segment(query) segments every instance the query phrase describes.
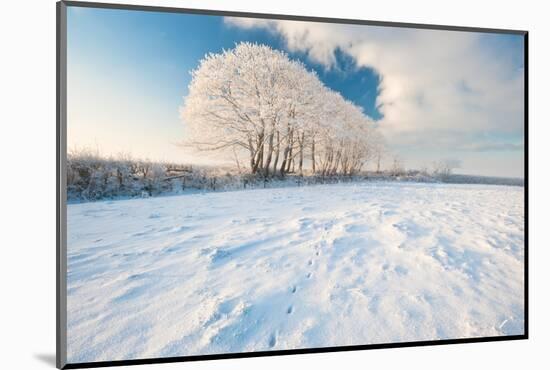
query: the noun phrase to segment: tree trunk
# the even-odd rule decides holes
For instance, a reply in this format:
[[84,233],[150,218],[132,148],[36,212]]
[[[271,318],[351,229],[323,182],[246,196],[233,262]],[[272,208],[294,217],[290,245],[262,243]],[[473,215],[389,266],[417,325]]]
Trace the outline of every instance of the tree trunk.
[[264,175],[265,177],[269,176],[269,167],[271,162],[273,150],[274,133],[272,131],[269,136],[268,143],[267,156],[264,168]]
[[263,161],[264,145],[262,144],[259,150],[258,156],[259,156],[258,160],[257,161],[257,166],[259,171],[261,172],[263,169]]
[[304,135],[306,134],[302,133],[300,143],[300,151],[298,169],[299,167],[299,172],[300,176],[303,176],[303,170],[304,144],[304,139],[305,141]]
[[273,167],[273,173],[275,174],[277,170],[277,166],[279,158],[280,150],[280,134],[278,130],[277,133],[277,140],[276,153],[274,162]]
[[332,165],[333,159],[333,151],[331,148],[325,156],[325,162],[323,166],[322,172],[323,176],[331,174],[330,173],[330,169]]
[[338,166],[340,161],[341,153],[339,150],[336,155],[336,158],[333,166],[330,172],[331,175],[335,175],[337,172]]
[[293,161],[292,155],[293,153],[293,148],[291,143],[290,149],[288,153],[287,165],[286,172],[289,173],[290,171],[291,165]]
[[287,164],[287,160],[289,149],[288,145],[287,147],[285,147],[283,154],[283,160],[280,168],[280,172],[281,176],[284,176]]
[[283,161],[280,170],[281,175],[284,176],[285,172],[288,172],[290,168],[290,159],[292,155],[292,149],[293,141],[292,139],[293,133],[291,129],[289,132],[288,138],[288,142],[285,148],[284,152]]
[[258,145],[256,151],[256,155],[255,162],[253,166],[252,171],[253,174],[257,173],[258,169],[261,169],[261,165],[263,160],[263,135],[259,135],[258,140],[257,139]]
[[252,145],[252,141],[250,137],[249,139],[249,143],[250,159],[250,167],[252,172],[254,171],[255,165],[255,153]]
[[311,154],[312,168],[312,172],[314,175],[316,171],[315,156],[315,142],[313,139],[312,143]]

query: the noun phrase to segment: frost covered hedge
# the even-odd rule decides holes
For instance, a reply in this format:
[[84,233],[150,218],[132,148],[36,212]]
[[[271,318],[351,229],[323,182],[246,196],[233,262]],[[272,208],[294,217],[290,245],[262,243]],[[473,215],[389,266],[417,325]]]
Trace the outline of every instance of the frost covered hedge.
[[523,180],[501,178],[448,174],[444,175],[432,174],[422,171],[411,170],[407,171],[364,172],[355,176],[334,175],[330,176],[312,175],[301,176],[293,174],[283,177],[264,177],[258,174],[242,173],[232,168],[221,168],[194,166],[134,159],[130,157],[103,157],[90,151],[69,152],[67,160],[67,197],[70,202],[90,201],[105,199],[147,197],[165,194],[178,194],[187,191],[211,191],[300,186],[358,181],[390,181],[433,182],[512,185],[523,186]]
[[84,201],[114,198],[131,197],[146,197],[162,194],[179,193],[187,189],[202,189],[215,190],[236,182],[242,182],[239,174],[225,172],[221,169],[213,169],[202,167],[178,165],[170,163],[161,163],[122,157],[112,158],[105,158],[90,152],[80,152],[76,153],[69,153],[67,160],[67,196],[69,201]]
[[154,196],[164,194],[176,194],[191,190],[210,191],[292,186],[300,186],[313,184],[345,182],[363,179],[365,176],[289,176],[284,179],[278,178],[266,178],[258,174],[240,173],[236,169],[178,165],[170,163],[161,163],[122,157],[112,158],[105,158],[90,152],[69,153],[67,161],[67,196],[69,201],[89,201],[105,199],[142,197]]

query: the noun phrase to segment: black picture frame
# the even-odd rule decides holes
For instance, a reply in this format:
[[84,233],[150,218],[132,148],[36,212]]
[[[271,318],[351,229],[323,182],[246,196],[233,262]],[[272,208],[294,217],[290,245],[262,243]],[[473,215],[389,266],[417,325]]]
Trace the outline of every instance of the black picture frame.
[[[528,241],[529,231],[529,180],[528,171],[529,145],[528,118],[529,104],[528,31],[522,30],[483,28],[411,23],[391,22],[289,15],[195,9],[137,5],[71,1],[61,1],[56,4],[57,25],[56,102],[56,127],[57,131],[56,152],[56,334],[56,367],[62,369],[91,368],[100,367],[197,361],[239,358],[290,355],[410,347],[473,343],[519,340],[529,339],[529,245]],[[175,13],[244,17],[330,23],[365,25],[390,27],[506,34],[522,35],[524,43],[524,199],[524,334],[520,335],[482,337],[358,345],[314,348],[185,356],[76,363],[66,363],[67,298],[66,285],[67,267],[67,211],[66,177],[67,137],[67,6],[77,7]]]

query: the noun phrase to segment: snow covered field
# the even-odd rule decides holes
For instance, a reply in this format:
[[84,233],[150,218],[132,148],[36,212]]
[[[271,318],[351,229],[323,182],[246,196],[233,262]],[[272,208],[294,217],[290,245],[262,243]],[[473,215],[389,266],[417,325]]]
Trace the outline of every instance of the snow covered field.
[[68,205],[68,362],[78,362],[363,344],[471,337],[523,334],[524,211],[523,187],[394,183],[366,183],[226,192]]

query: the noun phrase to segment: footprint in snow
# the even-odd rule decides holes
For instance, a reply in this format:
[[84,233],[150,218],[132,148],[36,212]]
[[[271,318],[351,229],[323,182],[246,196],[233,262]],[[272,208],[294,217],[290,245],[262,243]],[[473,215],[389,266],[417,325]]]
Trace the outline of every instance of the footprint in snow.
[[139,237],[149,234],[149,232],[147,231],[141,231],[143,232],[138,232],[131,235],[131,237]]
[[268,342],[270,348],[272,348],[276,345],[277,341],[276,334],[272,334],[269,340],[269,344]]
[[185,232],[193,228],[189,226],[180,226],[178,227],[172,227],[170,231],[174,233],[178,233]]
[[303,229],[308,228],[312,225],[313,221],[312,219],[308,218],[300,218],[298,221],[300,229]]
[[174,228],[170,227],[165,227],[158,229],[157,232],[162,233],[169,231],[170,231]]
[[162,250],[161,253],[167,254],[174,253],[179,251],[184,248],[183,247],[182,245],[174,245],[167,247]]
[[402,266],[396,266],[394,269],[394,270],[398,275],[403,276],[407,275],[408,273],[408,269]]

